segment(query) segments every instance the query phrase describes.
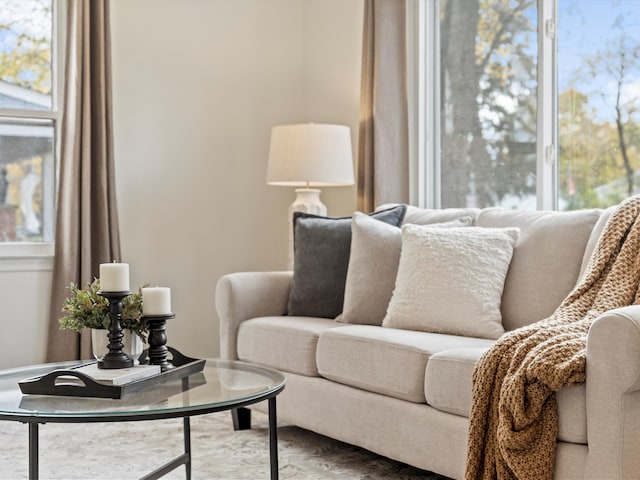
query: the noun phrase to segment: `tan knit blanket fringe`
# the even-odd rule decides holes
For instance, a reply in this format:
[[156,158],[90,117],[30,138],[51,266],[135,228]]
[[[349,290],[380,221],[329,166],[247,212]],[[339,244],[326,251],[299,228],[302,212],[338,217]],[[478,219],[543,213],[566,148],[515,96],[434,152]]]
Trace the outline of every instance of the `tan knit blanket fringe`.
[[587,333],[593,321],[603,312],[623,306],[639,303],[640,269],[640,196],[633,196],[621,203],[613,212],[601,235],[582,280],[549,318],[507,333],[501,337],[476,365],[473,374],[473,401],[471,413],[465,480],[493,479],[552,480],[554,470],[558,424],[555,392],[566,386],[585,382]]

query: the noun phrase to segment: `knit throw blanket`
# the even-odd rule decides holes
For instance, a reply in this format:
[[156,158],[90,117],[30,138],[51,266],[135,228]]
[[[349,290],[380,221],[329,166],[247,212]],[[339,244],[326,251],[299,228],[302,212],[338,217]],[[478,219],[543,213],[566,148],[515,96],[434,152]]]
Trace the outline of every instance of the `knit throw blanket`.
[[549,318],[507,333],[501,337],[476,365],[473,374],[473,401],[471,413],[465,480],[493,479],[552,480],[554,470],[558,424],[555,392],[566,386],[584,383],[586,376],[586,338],[591,324],[601,313],[615,308],[638,303],[640,279],[640,196],[633,196],[621,203],[613,212],[601,235],[582,280]]

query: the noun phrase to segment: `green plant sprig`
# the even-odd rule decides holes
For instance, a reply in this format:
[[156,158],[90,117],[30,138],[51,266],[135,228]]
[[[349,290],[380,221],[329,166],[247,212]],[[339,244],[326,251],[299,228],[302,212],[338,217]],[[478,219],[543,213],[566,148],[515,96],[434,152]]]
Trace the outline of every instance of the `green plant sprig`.
[[[72,282],[69,287],[70,293],[64,302],[62,310],[64,316],[59,319],[60,328],[78,331],[85,329],[108,329],[110,324],[109,309],[109,303],[107,299],[97,293],[100,289],[100,280],[95,277],[92,282],[88,283],[86,289],[81,289]],[[148,327],[141,319],[142,315],[142,288],[149,285],[145,284],[134,293],[124,298],[121,324],[122,328],[128,328],[145,341]]]

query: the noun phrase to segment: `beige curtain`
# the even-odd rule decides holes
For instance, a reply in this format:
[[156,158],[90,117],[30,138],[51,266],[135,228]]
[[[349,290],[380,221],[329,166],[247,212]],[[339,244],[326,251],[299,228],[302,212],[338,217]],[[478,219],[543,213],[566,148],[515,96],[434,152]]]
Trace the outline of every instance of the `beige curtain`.
[[358,209],[369,213],[378,205],[391,202],[409,203],[409,160],[407,96],[406,77],[405,0],[365,0],[361,90],[361,109],[359,135],[358,170],[357,190],[358,194]]
[[71,282],[84,286],[99,274],[99,263],[120,260],[120,246],[115,192],[112,129],[111,81],[109,15],[109,0],[76,0],[68,2],[65,84],[61,133],[61,157],[57,207],[54,266],[50,310],[47,360],[54,361],[90,357],[90,343],[88,334],[79,335],[70,331],[60,331],[58,323],[63,302],[68,293],[67,285]]

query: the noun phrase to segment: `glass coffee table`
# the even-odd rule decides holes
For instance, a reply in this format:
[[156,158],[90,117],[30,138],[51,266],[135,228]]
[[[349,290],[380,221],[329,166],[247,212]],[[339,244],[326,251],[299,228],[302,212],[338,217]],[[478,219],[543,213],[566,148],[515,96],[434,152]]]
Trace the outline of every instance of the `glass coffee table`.
[[264,400],[268,400],[269,443],[270,453],[270,474],[272,480],[278,479],[276,396],[285,388],[285,377],[280,372],[239,362],[208,359],[201,372],[156,385],[118,399],[66,396],[23,394],[18,383],[26,378],[44,375],[52,371],[72,368],[88,362],[79,361],[45,364],[0,371],[0,420],[17,421],[28,424],[29,447],[29,479],[38,479],[39,463],[38,459],[39,425],[50,422],[57,423],[122,422],[152,420],[183,417],[184,453],[145,476],[144,480],[158,479],[180,466],[185,465],[187,480],[191,478],[191,450],[190,417],[215,412],[238,409]]

